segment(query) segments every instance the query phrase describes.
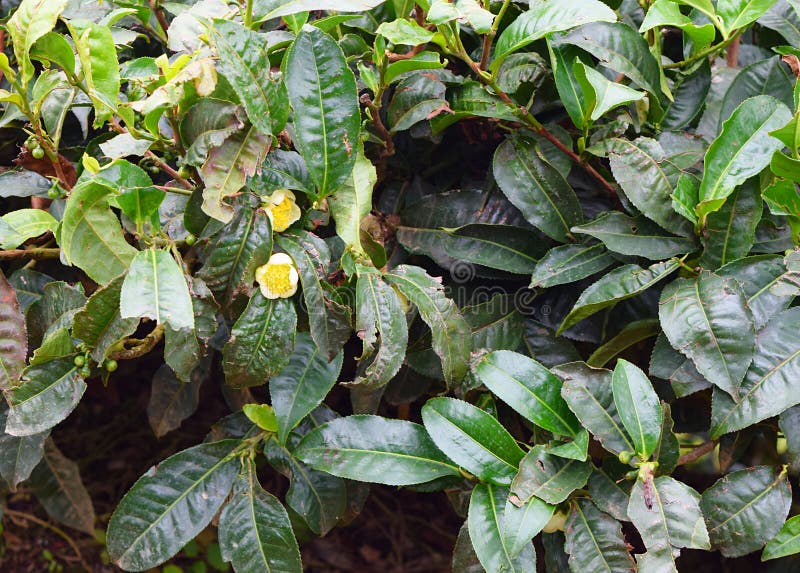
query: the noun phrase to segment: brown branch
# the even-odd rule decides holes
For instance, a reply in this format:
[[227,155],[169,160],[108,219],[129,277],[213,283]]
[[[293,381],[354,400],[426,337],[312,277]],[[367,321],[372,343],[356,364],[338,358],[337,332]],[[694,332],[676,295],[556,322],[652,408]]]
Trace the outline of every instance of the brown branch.
[[685,465],[696,461],[708,453],[714,450],[717,444],[717,440],[711,440],[700,445],[685,454],[681,455],[676,465]]
[[736,36],[735,38],[728,48],[726,56],[726,62],[728,67],[735,68],[738,66],[738,58],[740,42],[740,36]]
[[410,59],[422,52],[427,45],[428,44],[420,44],[413,47],[409,52],[402,54],[397,54],[388,50],[385,50],[385,54],[389,62],[392,62]]
[[[193,190],[194,186],[187,180],[181,177],[179,173],[150,150],[146,150],[145,156],[151,159],[158,168],[169,175],[186,189]],[[121,126],[117,120],[118,119],[112,117],[110,123],[114,130],[121,134],[125,134],[129,131]]]
[[21,249],[13,249],[0,251],[0,260],[27,259],[43,260],[46,259],[55,259],[60,257],[60,248],[47,248],[35,247],[37,248]]
[[382,155],[384,158],[394,155],[395,149],[391,134],[386,127],[381,119],[379,107],[374,103],[368,94],[361,95],[361,102],[367,106],[371,113],[373,124],[384,142],[385,149]]
[[490,33],[485,35],[483,40],[481,56],[479,67],[481,70],[485,70],[488,65],[491,48],[494,37],[494,33]]
[[157,20],[165,33],[169,30],[169,24],[163,11],[158,4],[157,0],[149,0],[149,4]]

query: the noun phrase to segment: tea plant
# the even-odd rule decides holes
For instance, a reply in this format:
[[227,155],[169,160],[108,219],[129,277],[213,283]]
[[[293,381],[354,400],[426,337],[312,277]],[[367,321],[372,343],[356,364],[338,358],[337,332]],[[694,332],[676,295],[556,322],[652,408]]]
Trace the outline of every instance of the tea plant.
[[[717,551],[726,559],[757,552],[765,562],[800,552],[800,517],[791,517],[791,479],[800,459],[800,311],[793,303],[800,290],[800,87],[800,4],[792,0],[502,0],[149,0],[27,0],[4,2],[0,138],[6,170],[0,174],[1,387],[6,399],[0,441],[0,473],[11,491],[24,484],[54,520],[91,535],[98,523],[76,465],[58,450],[59,428],[91,385],[113,385],[118,376],[142,376],[132,364],[157,359],[147,411],[154,433],[163,437],[200,408],[200,386],[219,385],[231,410],[198,444],[162,460],[129,488],[107,525],[107,553],[125,571],[145,571],[168,561],[215,520],[222,557],[238,572],[303,570],[296,536],[323,535],[355,518],[373,483],[412,487],[423,495],[445,490],[464,521],[453,556],[453,571],[536,571],[537,554],[547,571],[677,571],[682,549]],[[281,501],[259,484],[271,471],[284,475],[290,487]],[[349,406],[329,398],[337,384],[349,393]]]

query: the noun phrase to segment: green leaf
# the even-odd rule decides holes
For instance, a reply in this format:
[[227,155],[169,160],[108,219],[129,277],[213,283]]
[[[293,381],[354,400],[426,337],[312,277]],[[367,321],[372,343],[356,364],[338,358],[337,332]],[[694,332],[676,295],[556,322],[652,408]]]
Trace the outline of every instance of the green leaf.
[[3,273],[0,270],[0,391],[6,392],[16,386],[24,368],[28,350],[28,341],[25,317],[21,311],[16,292]]
[[201,166],[212,149],[222,146],[226,139],[244,127],[241,108],[229,102],[208,97],[202,99],[188,110],[181,121],[179,128],[181,139],[188,147],[185,158],[186,163],[193,166]]
[[122,318],[120,311],[120,297],[124,277],[120,276],[113,280],[107,285],[96,290],[87,301],[85,306],[74,315],[72,331],[73,336],[79,339],[92,349],[92,358],[98,363],[102,363],[112,345],[133,333],[139,324],[139,318]]
[[303,569],[299,550],[288,514],[278,499],[264,490],[258,482],[254,463],[250,460],[235,482],[231,501],[226,504],[220,517],[219,526],[219,540],[221,553],[224,560],[233,564],[234,570],[238,573],[255,573],[277,571],[288,573],[301,573]]
[[800,17],[797,12],[796,5],[793,1],[791,2],[777,2],[758,19],[758,24],[767,28],[774,30],[783,36],[789,45],[800,45]]
[[388,22],[382,22],[375,32],[385,37],[391,44],[414,46],[427,43],[433,39],[434,33],[421,26],[415,21],[403,18]]
[[760,549],[768,541],[777,535],[789,511],[791,503],[791,492],[786,470],[768,466],[757,466],[731,473],[718,480],[702,494],[700,505],[704,516],[713,548],[718,550],[726,557],[738,557]]
[[315,196],[314,185],[310,178],[304,159],[297,152],[273,149],[266,157],[261,167],[261,172],[253,176],[248,185],[250,189],[262,195],[267,195],[279,189],[287,189],[300,191],[311,196]]
[[595,468],[592,473],[588,481],[588,491],[592,501],[598,509],[612,516],[619,521],[626,521],[629,519],[627,512],[632,484],[624,480],[617,482],[605,469]]
[[532,275],[531,288],[545,288],[575,282],[599,272],[613,264],[615,260],[601,244],[588,245],[576,244],[569,244],[556,247],[547,252],[537,263]]
[[661,436],[663,414],[661,404],[649,380],[641,370],[633,364],[620,358],[613,372],[612,383],[614,402],[624,426],[632,440],[636,453],[640,455],[642,460],[646,460],[658,447]]
[[[451,125],[462,119],[477,117],[482,117],[514,121],[518,119],[506,103],[479,83],[474,81],[466,81],[458,85],[452,86],[447,89],[447,98],[450,114],[436,113],[431,118],[431,129],[434,134],[438,134]],[[448,110],[435,110],[439,112]]]
[[794,389],[795,382],[800,374],[800,343],[794,333],[800,318],[800,309],[792,308],[777,315],[758,333],[753,361],[739,389],[739,401],[734,401],[730,396],[716,391],[712,403],[711,436],[716,438],[726,433],[741,429],[778,414],[800,402],[800,397]]
[[548,40],[547,44],[549,51],[554,80],[561,102],[575,125],[585,129],[588,125],[588,118],[589,112],[586,105],[586,99],[580,85],[574,73],[574,62],[582,57],[583,51],[574,46],[566,45],[556,45]]
[[168,252],[154,249],[150,249],[136,253],[121,288],[120,303],[120,314],[122,318],[135,318],[146,317],[177,330],[194,328],[194,316],[191,298],[184,274],[178,264]]
[[318,28],[305,25],[286,54],[283,66],[286,86],[294,113],[294,143],[305,160],[311,177],[317,188],[318,197],[324,198],[339,188],[351,174],[357,157],[356,147],[359,141],[361,115],[358,103],[358,94],[354,76],[348,66],[341,49],[335,40]]
[[734,278],[740,283],[747,299],[747,304],[752,311],[754,324],[757,332],[767,323],[771,317],[787,308],[794,298],[781,293],[773,287],[778,284],[786,269],[783,263],[783,258],[775,255],[758,255],[740,259],[727,264],[716,272],[719,276]]
[[460,474],[458,467],[454,465],[437,448],[421,425],[401,420],[392,420],[375,416],[357,415],[333,420],[309,432],[293,452],[299,459],[315,468],[337,476],[360,481],[397,485],[408,485],[427,482],[441,477]]
[[113,189],[103,184],[89,180],[74,187],[70,193],[57,238],[66,261],[79,267],[91,278],[100,284],[106,284],[126,271],[137,252],[124,238],[119,221],[109,207],[109,195],[113,194]]
[[321,403],[335,384],[342,366],[343,355],[341,352],[329,363],[320,352],[308,334],[300,333],[296,336],[294,350],[288,362],[278,374],[270,378],[269,383],[270,395],[278,422],[278,433],[281,444],[285,444],[290,431],[303,419]]
[[255,174],[270,148],[272,139],[261,133],[254,125],[249,128],[235,133],[229,137],[219,146],[213,148],[199,171],[204,183],[202,210],[208,215],[224,223],[230,222],[234,215],[234,209],[224,200],[242,189],[249,177]]
[[230,339],[223,348],[223,368],[227,384],[235,388],[251,387],[265,384],[269,378],[278,373],[288,361],[293,349],[297,322],[297,315],[291,299],[266,299],[258,289],[251,298],[245,310],[233,326]]
[[391,133],[409,129],[419,122],[428,120],[433,117],[450,109],[445,98],[446,88],[444,84],[430,74],[416,73],[408,76],[399,83],[387,111],[387,117]]
[[764,169],[768,164],[773,153],[780,148],[781,143],[770,136],[769,132],[780,128],[790,120],[791,114],[784,104],[770,96],[757,96],[745,100],[724,123],[722,131],[707,150],[704,163],[705,169],[699,192],[700,203],[695,207],[702,227],[708,214],[719,209],[735,188]]
[[647,42],[635,29],[624,23],[611,20],[604,20],[584,25],[558,38],[554,43],[575,45],[598,58],[601,64],[629,78],[640,87],[653,94],[661,94],[659,68],[658,64],[648,48]]
[[691,236],[693,232],[691,225],[672,209],[671,197],[676,191],[677,181],[681,174],[680,169],[668,159],[661,145],[656,140],[640,137],[632,141],[622,138],[614,138],[605,142],[611,168],[615,178],[633,205],[647,217],[665,229],[682,236]]
[[612,359],[629,348],[647,339],[658,335],[661,329],[657,319],[643,319],[628,323],[619,333],[599,347],[593,352],[587,360],[588,365],[594,367],[603,367]]
[[572,492],[584,486],[592,470],[592,464],[588,462],[565,458],[550,454],[544,445],[536,445],[524,457],[519,465],[519,473],[515,476],[511,485],[511,491],[523,502],[528,502],[533,496],[552,504],[558,504],[567,499]]
[[589,235],[603,242],[609,250],[626,255],[641,256],[651,260],[662,260],[675,255],[693,252],[696,248],[696,244],[693,238],[675,236],[657,226],[642,216],[630,217],[615,210],[601,215],[596,219],[583,225],[572,227],[571,232]]
[[665,553],[671,557],[673,549],[687,548],[698,549],[710,549],[709,535],[700,508],[700,495],[692,488],[670,477],[665,476],[654,478],[648,474],[646,483],[640,479],[636,480],[631,491],[627,514],[640,533],[648,552]]
[[[680,28],[692,42],[692,51],[697,52],[711,44],[715,36],[715,29],[713,24],[698,25],[688,16],[681,13],[678,2],[670,0],[656,0],[648,9],[644,19],[639,29],[640,33],[646,32],[654,28],[666,26]],[[710,10],[713,14],[713,5]]]
[[53,281],[47,277],[47,281],[42,290],[42,296],[32,304],[27,313],[27,322],[29,345],[33,347],[39,346],[50,334],[62,328],[68,328],[72,325],[75,314],[85,305],[86,301],[81,285],[73,287],[67,283],[59,281]]
[[150,396],[147,409],[148,422],[156,437],[160,438],[179,427],[183,421],[189,417],[196,411],[199,404],[199,394],[203,379],[181,382],[167,365],[161,365],[153,377]]
[[13,390],[8,399],[11,408],[9,412],[5,432],[14,436],[30,436],[50,429],[65,419],[76,407],[87,387],[86,383],[79,375],[73,361],[73,357],[69,356],[30,366],[23,371],[21,384]]
[[245,290],[253,283],[256,268],[266,263],[272,251],[272,229],[266,212],[262,208],[254,209],[249,206],[243,206],[231,222],[218,233],[212,237],[205,263],[197,275],[203,279],[218,301],[227,306],[240,291]]
[[[12,491],[16,491],[18,484],[28,479],[34,469],[43,457],[45,440],[50,432],[45,432],[23,437],[18,437],[2,432],[0,436],[0,474]],[[5,428],[8,410],[3,410],[0,414],[0,428]]]
[[626,434],[615,403],[612,390],[612,372],[606,369],[592,368],[581,362],[574,362],[555,367],[553,371],[563,382],[561,393],[570,408],[578,418],[583,426],[590,431],[606,450],[616,454],[625,451],[634,451],[633,444]]
[[78,24],[74,21],[68,23],[80,61],[83,74],[83,80],[88,89],[88,94],[94,105],[95,115],[94,126],[98,127],[116,111],[120,88],[120,80],[119,65],[115,44],[110,27],[92,23],[84,28],[83,23]]
[[754,22],[771,7],[775,4],[777,0],[719,0],[716,9],[717,14],[721,19],[724,25],[723,30],[729,33]]
[[699,261],[700,266],[712,270],[745,256],[750,252],[754,243],[756,228],[761,218],[763,203],[757,184],[754,180],[750,180],[733,192],[721,209],[708,216],[706,228],[702,238],[704,249],[703,254]]
[[67,7],[67,0],[23,0],[19,5],[13,15],[8,21],[6,27],[12,39],[15,54],[20,66],[21,80],[24,86],[34,75],[35,71],[34,66],[30,59],[29,54],[36,41],[54,28],[61,13]]
[[529,229],[507,225],[468,224],[458,228],[440,229],[430,229],[399,226],[396,237],[406,250],[415,254],[425,254],[437,261],[443,261],[450,257],[473,264],[517,274],[529,274],[534,270],[537,258],[541,251],[540,235]]
[[441,360],[445,380],[452,384],[460,381],[467,372],[471,348],[471,329],[452,300],[446,297],[440,281],[430,276],[421,268],[408,265],[400,265],[384,276],[389,283],[395,285],[417,308],[423,320],[431,328],[433,348]]
[[645,269],[633,264],[623,266],[613,270],[585,290],[578,299],[572,309],[559,327],[558,334],[591,315],[618,302],[632,297],[648,289],[679,268],[678,262],[666,261],[661,263],[656,263]]
[[505,520],[508,492],[507,488],[499,487],[489,484],[478,483],[474,488],[470,498],[467,520],[469,538],[481,564],[486,571],[513,573],[536,570],[534,547],[529,543],[523,544],[528,550],[522,549],[515,555],[506,537]]
[[762,554],[761,560],[765,561],[796,554],[800,551],[800,516],[794,516],[786,521],[779,531],[767,544]]
[[64,456],[56,446],[52,439],[48,438],[45,442],[43,459],[33,471],[27,484],[40,503],[52,518],[61,523],[92,536],[95,534],[95,511],[89,494],[81,480],[78,465]]
[[517,556],[547,524],[553,515],[556,507],[534,497],[520,508],[509,499],[506,500],[503,515],[503,534],[504,544],[507,548],[512,558]]
[[424,51],[409,58],[396,61],[389,64],[384,75],[384,83],[388,85],[395,81],[409,72],[420,70],[435,69],[441,69],[446,65],[447,61],[442,62],[438,53],[428,51]]
[[597,509],[589,499],[576,499],[571,504],[571,509],[565,525],[566,541],[565,548],[569,556],[569,563],[572,571],[598,571],[618,572],[634,570],[635,566],[622,533],[620,522]]
[[354,384],[363,384],[371,388],[379,388],[385,386],[399,371],[403,363],[408,343],[408,332],[405,314],[402,303],[395,290],[381,278],[379,274],[360,268],[356,288],[356,331],[363,332],[362,341],[362,353],[358,360],[367,366],[355,380]]
[[386,0],[289,0],[276,2],[275,0],[255,0],[253,7],[254,20],[258,22],[303,12],[321,10],[332,10],[344,12],[364,12],[382,4]]
[[[691,74],[679,77],[674,90],[674,101],[667,103],[661,121],[661,125],[664,129],[677,130],[684,129],[694,121],[703,109],[707,97],[709,93],[711,82],[711,70],[709,62],[705,59],[702,64],[695,70]],[[698,29],[706,28],[713,39],[714,27],[710,23]],[[660,0],[664,5],[676,5],[670,0]]]
[[614,108],[644,99],[646,94],[610,80],[601,73],[586,65],[577,58],[573,66],[573,73],[580,84],[584,95],[587,99],[587,108],[593,121],[597,120]]
[[474,367],[475,374],[486,387],[521,415],[538,426],[557,434],[572,437],[576,435],[580,429],[580,425],[561,396],[561,380],[551,373],[539,363],[521,354],[505,350],[500,350],[484,355]]
[[0,217],[0,249],[15,249],[30,238],[38,237],[44,233],[55,229],[57,222],[49,213],[40,209],[19,209],[8,213]]
[[110,557],[120,567],[126,570],[143,571],[159,565],[174,555],[208,525],[230,492],[240,463],[238,459],[230,455],[239,442],[238,440],[226,440],[218,442],[201,444],[174,454],[140,477],[119,503],[109,522],[106,541]]
[[0,174],[0,197],[21,197],[40,196],[45,197],[52,184],[50,180],[33,171],[23,170],[11,169]]
[[491,69],[494,73],[506,57],[533,42],[556,32],[564,31],[594,21],[614,22],[617,18],[615,13],[603,3],[597,0],[580,0],[567,5],[550,2],[535,2],[528,10],[518,17],[505,29],[496,42]]
[[262,35],[234,22],[219,19],[215,19],[211,29],[213,42],[219,56],[218,64],[220,73],[225,76],[242,103],[252,124],[263,134],[268,135],[278,134],[284,127],[289,117],[289,104],[286,88],[280,78],[272,73],[264,39]]
[[736,76],[727,89],[721,102],[719,121],[719,128],[723,128],[723,123],[735,110],[742,103],[749,97],[767,94],[779,100],[789,107],[793,107],[792,89],[794,82],[786,65],[781,60],[780,56],[775,55],[770,58],[755,62],[743,68]]
[[517,471],[518,465],[524,454],[514,439],[505,429],[498,420],[483,410],[466,402],[452,398],[434,398],[427,401],[422,410],[422,418],[426,429],[436,446],[455,462],[483,480],[500,485],[508,485]]
[[117,204],[125,215],[126,215],[140,228],[145,224],[152,220],[153,215],[157,213],[161,204],[166,196],[166,192],[154,187],[138,188],[128,189],[116,197]]
[[753,359],[756,336],[752,318],[745,295],[738,282],[733,279],[723,278],[704,270],[696,279],[677,279],[665,287],[659,303],[659,318],[663,329],[672,346],[693,361],[699,372],[711,382],[735,398],[739,396],[739,388]]
[[534,140],[521,137],[513,137],[506,140],[496,149],[493,160],[493,173],[498,185],[511,202],[518,208],[529,222],[557,241],[565,242],[572,227],[582,221],[582,212],[576,195],[563,176],[555,168],[540,157]]
[[363,146],[359,144],[357,148],[355,162],[351,173],[346,176],[341,187],[337,190],[329,200],[330,212],[336,224],[336,232],[344,242],[346,246],[352,246],[363,252],[360,236],[361,236],[361,224],[368,216],[372,208],[372,192],[377,180],[377,173],[375,168],[369,160],[363,155]]

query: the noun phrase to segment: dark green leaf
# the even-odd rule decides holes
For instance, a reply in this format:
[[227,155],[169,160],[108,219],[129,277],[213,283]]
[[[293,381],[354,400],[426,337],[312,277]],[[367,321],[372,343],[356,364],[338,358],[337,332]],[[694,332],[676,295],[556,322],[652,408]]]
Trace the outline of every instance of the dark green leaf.
[[519,209],[528,221],[553,239],[564,242],[569,234],[572,227],[582,221],[582,212],[576,195],[564,178],[555,168],[540,157],[534,140],[515,137],[506,140],[496,150],[493,161],[493,172],[498,185],[511,202]]
[[571,228],[571,232],[593,236],[603,242],[609,250],[627,255],[641,256],[651,260],[662,260],[675,255],[692,252],[697,246],[692,238],[675,236],[657,226],[642,216],[630,217],[619,212],[607,212],[591,222]]
[[507,506],[508,488],[480,483],[474,487],[470,500],[467,521],[471,543],[480,562],[486,571],[514,573],[526,571],[536,571],[535,554],[530,543],[525,544],[516,555],[512,552],[504,527],[505,510]]
[[612,380],[613,398],[621,420],[628,434],[631,438],[636,452],[645,461],[657,449],[661,437],[663,414],[660,402],[649,380],[643,372],[633,364],[623,359],[619,359],[613,373]]
[[475,374],[484,385],[502,400],[528,420],[541,427],[554,433],[571,437],[576,435],[580,428],[578,422],[561,396],[561,380],[535,361],[521,354],[505,350],[500,350],[485,355],[474,367]]
[[278,373],[288,361],[293,349],[297,317],[293,302],[289,299],[266,299],[259,290],[251,298],[246,309],[233,326],[230,339],[223,348],[223,368],[227,384],[235,388],[255,386],[265,384],[269,378]]
[[579,361],[554,368],[553,372],[563,380],[562,396],[581,422],[608,451],[615,453],[634,450],[633,444],[626,434],[615,403],[612,391],[612,374],[610,370],[591,368]]
[[[688,75],[680,77],[674,89],[674,101],[668,103],[661,121],[661,125],[664,129],[677,130],[683,129],[690,124],[700,113],[708,96],[711,83],[711,69],[708,61],[704,61],[698,68]],[[662,5],[676,5],[670,0],[661,0]],[[711,34],[713,39],[713,26],[708,26],[711,30]]]
[[376,416],[358,415],[334,420],[319,427],[307,434],[297,447],[294,453],[298,458],[315,468],[339,476],[355,480],[393,485],[408,485],[427,482],[445,476],[460,475],[458,467],[454,465],[437,448],[422,426],[407,421],[386,419]]
[[556,508],[555,506],[536,498],[532,498],[520,508],[509,499],[506,500],[503,516],[503,530],[504,544],[507,548],[512,558],[517,556],[545,526],[550,520]]
[[285,87],[278,76],[273,75],[266,49],[266,44],[262,36],[234,22],[217,19],[213,23],[212,37],[219,56],[219,70],[226,78],[244,106],[251,122],[263,133],[268,135],[277,134],[284,128],[289,115],[289,105]]
[[721,208],[708,216],[706,228],[702,240],[705,249],[699,261],[700,266],[713,271],[730,262],[746,256],[753,246],[757,224],[761,218],[763,204],[756,181],[750,180],[733,192]]
[[421,268],[408,265],[401,265],[385,275],[385,279],[392,284],[417,307],[422,318],[431,329],[433,349],[441,360],[445,380],[449,383],[455,383],[461,380],[467,372],[471,346],[471,329],[460,313],[454,302],[446,297],[440,281],[430,276]]
[[1,271],[0,274],[0,390],[5,392],[17,385],[24,367],[28,348],[27,330],[24,317],[21,311],[15,290]]
[[568,459],[550,454],[545,446],[537,445],[528,452],[522,460],[519,466],[519,472],[514,479],[511,485],[511,491],[523,502],[528,502],[533,496],[552,504],[558,504],[567,499],[572,492],[584,486],[593,469],[591,463],[572,459]]
[[184,383],[179,380],[167,365],[162,365],[156,372],[153,378],[150,397],[147,409],[148,421],[156,437],[160,438],[180,426],[182,422],[196,411],[199,403],[199,393],[203,378]]
[[531,288],[540,287],[545,288],[577,281],[603,270],[614,263],[615,259],[607,252],[604,246],[600,244],[591,245],[570,244],[559,246],[552,249],[540,259],[535,268],[532,277]]
[[73,336],[81,340],[92,349],[92,357],[97,363],[102,363],[112,345],[134,332],[139,323],[139,318],[122,318],[120,311],[120,295],[124,277],[118,277],[107,285],[98,289],[87,301],[83,309],[75,314],[72,332]]
[[772,287],[778,283],[785,270],[782,257],[773,255],[759,255],[745,258],[729,263],[717,271],[719,276],[735,278],[741,285],[747,299],[747,303],[752,312],[755,327],[758,331],[768,322],[770,318],[788,307],[794,297],[784,295]]
[[598,510],[589,499],[577,499],[571,503],[571,510],[565,526],[566,538],[565,549],[570,556],[569,563],[572,571],[599,571],[618,572],[634,570],[635,566],[622,533],[620,524],[616,519]]
[[10,409],[5,430],[8,434],[16,436],[30,436],[50,429],[65,419],[77,405],[88,386],[80,376],[71,356],[30,366],[23,371],[21,384],[13,390],[9,397]]
[[294,350],[284,368],[269,380],[270,395],[278,422],[278,433],[281,444],[285,444],[291,430],[323,401],[336,382],[342,365],[343,356],[341,352],[329,363],[320,352],[309,335],[300,332],[295,339]]
[[674,348],[693,360],[697,370],[711,382],[736,398],[739,394],[739,387],[752,360],[755,346],[755,333],[752,317],[743,290],[737,281],[704,271],[695,279],[678,279],[666,286],[659,301],[659,317],[663,330]]
[[325,197],[335,191],[351,173],[356,157],[353,151],[358,143],[360,130],[360,116],[355,78],[347,65],[344,55],[335,40],[318,28],[306,25],[298,35],[284,59],[284,69],[286,86],[294,113],[294,142],[305,160],[311,177],[315,182],[319,197]]
[[703,493],[700,505],[707,524],[712,546],[720,551],[726,557],[738,557],[760,549],[764,544],[778,533],[789,511],[791,503],[791,492],[785,470],[767,466],[757,466],[728,474],[720,479]]
[[592,354],[587,360],[588,365],[594,367],[603,367],[612,359],[619,354],[642,341],[660,334],[660,326],[657,319],[642,319],[627,324],[618,334],[598,348]]
[[[12,491],[16,491],[17,485],[26,480],[43,457],[45,440],[50,432],[45,432],[23,437],[16,437],[4,432],[0,434],[0,474]],[[7,409],[0,413],[0,428],[5,428],[7,416]]]
[[750,97],[767,94],[776,98],[788,106],[793,106],[792,90],[793,82],[790,78],[788,67],[782,63],[780,56],[775,55],[768,59],[756,62],[745,67],[738,73],[729,86],[721,103],[720,118],[720,130],[723,126],[723,123],[735,110],[740,104]]
[[219,524],[219,542],[223,559],[233,564],[234,570],[238,573],[257,573],[275,571],[290,573],[301,573],[303,569],[299,550],[288,514],[278,499],[264,490],[258,482],[254,463],[249,461],[246,468],[235,482],[232,499],[225,506],[221,514]]
[[794,384],[800,374],[800,342],[795,334],[800,314],[800,309],[793,308],[776,315],[757,335],[755,353],[752,364],[748,370],[739,390],[740,401],[735,401],[729,396],[720,392],[715,392],[712,404],[711,435],[715,438],[732,431],[744,428],[767,418],[777,415],[800,402],[800,396],[794,389]]
[[666,261],[661,263],[656,263],[645,269],[633,264],[625,265],[614,270],[586,289],[581,295],[570,312],[566,317],[559,328],[559,334],[573,325],[601,310],[645,291],[679,268],[678,262]]
[[240,463],[238,459],[230,455],[238,440],[225,441],[202,444],[177,453],[161,462],[146,473],[133,485],[120,502],[110,520],[107,535],[107,545],[110,556],[117,565],[126,570],[142,571],[159,565],[174,555],[208,525],[230,492]]

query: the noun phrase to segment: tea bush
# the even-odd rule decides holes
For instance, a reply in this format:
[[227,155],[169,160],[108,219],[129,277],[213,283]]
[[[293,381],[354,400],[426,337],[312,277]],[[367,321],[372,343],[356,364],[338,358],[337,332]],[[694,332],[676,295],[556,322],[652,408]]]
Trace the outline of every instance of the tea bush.
[[[35,495],[53,520],[87,534],[104,527],[109,557],[125,571],[144,571],[168,561],[214,521],[222,557],[239,573],[303,570],[297,541],[352,522],[368,495],[368,482],[413,488],[421,496],[444,490],[465,521],[454,550],[453,571],[549,571],[674,571],[754,553],[776,572],[798,567],[788,556],[800,552],[800,517],[791,517],[791,477],[800,465],[800,250],[800,87],[800,4],[794,0],[455,0],[3,0],[1,158],[0,386],[4,394],[0,471],[9,492],[21,486]],[[89,386],[113,386],[117,377],[139,377],[153,359],[160,364],[150,384],[148,414],[154,434],[163,437],[200,409],[200,386],[220,386],[231,411],[192,446],[163,459],[132,486],[108,521],[97,519],[76,465],[58,450],[59,424],[70,416]],[[282,500],[259,484],[276,471],[289,481]],[[330,399],[335,387],[349,396],[349,404]]]

